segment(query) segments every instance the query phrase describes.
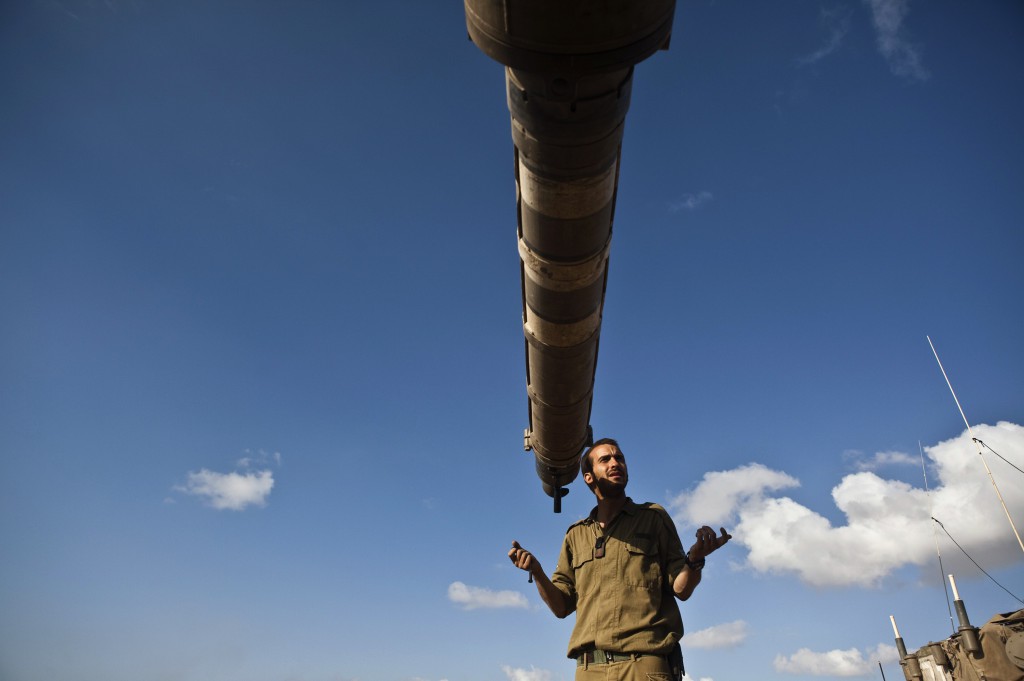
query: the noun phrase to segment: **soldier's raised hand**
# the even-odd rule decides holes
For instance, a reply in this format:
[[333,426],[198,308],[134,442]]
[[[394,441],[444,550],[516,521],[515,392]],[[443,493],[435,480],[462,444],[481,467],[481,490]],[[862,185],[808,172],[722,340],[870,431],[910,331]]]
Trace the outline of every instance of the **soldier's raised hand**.
[[512,547],[508,553],[508,557],[516,567],[530,573],[531,577],[536,570],[540,570],[540,565],[536,558],[528,551],[520,546],[517,541],[513,541]]
[[716,536],[715,531],[708,526],[703,526],[696,531],[696,541],[687,553],[690,559],[699,561],[725,544],[733,537],[722,527],[720,536]]

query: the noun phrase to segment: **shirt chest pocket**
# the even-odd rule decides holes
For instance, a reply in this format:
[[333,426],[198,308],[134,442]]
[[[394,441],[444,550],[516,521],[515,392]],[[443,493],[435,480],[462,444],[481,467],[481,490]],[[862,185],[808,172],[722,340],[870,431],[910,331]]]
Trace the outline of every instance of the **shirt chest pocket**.
[[573,549],[570,562],[577,590],[582,593],[589,593],[591,586],[599,580],[595,574],[595,559],[593,546],[575,546]]
[[582,550],[578,547],[573,547],[571,559],[571,566],[574,572],[578,572],[582,568],[590,563],[594,560],[594,552],[593,548],[583,549]]
[[640,539],[624,543],[623,562],[623,582],[629,586],[651,590],[660,590],[662,582],[662,573],[658,548],[656,542],[646,539]]

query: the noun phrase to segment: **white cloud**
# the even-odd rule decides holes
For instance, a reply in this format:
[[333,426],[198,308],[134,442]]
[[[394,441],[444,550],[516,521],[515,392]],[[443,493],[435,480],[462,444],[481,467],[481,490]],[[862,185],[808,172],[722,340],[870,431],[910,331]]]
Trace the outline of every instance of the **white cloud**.
[[503,666],[502,669],[509,681],[550,681],[554,678],[550,671],[536,668],[532,666],[529,670],[507,666]]
[[820,15],[821,21],[828,33],[828,38],[825,44],[814,52],[799,58],[797,62],[801,65],[808,65],[816,63],[838,50],[850,28],[850,10],[830,10],[822,9]]
[[242,474],[236,472],[221,473],[203,469],[198,472],[189,472],[186,485],[174,487],[178,491],[203,498],[208,505],[219,510],[242,510],[251,505],[264,506],[274,484],[273,476],[271,470],[265,470]]
[[[667,501],[680,525],[730,524],[735,542],[747,548],[746,567],[758,572],[795,574],[806,583],[818,586],[874,586],[893,571],[905,565],[925,565],[934,561],[933,517],[941,521],[969,555],[984,555],[989,566],[1020,561],[1020,552],[968,432],[925,449],[932,488],[930,493],[901,481],[885,479],[870,471],[862,471],[845,476],[831,492],[836,506],[846,517],[846,524],[834,527],[828,518],[785,496],[774,496],[770,493],[800,484],[792,477],[756,464],[732,470],[706,474],[696,488]],[[974,427],[974,435],[1010,461],[1024,461],[1024,427],[1005,422]],[[1004,485],[1000,488],[1012,518],[1024,517],[1024,485]],[[880,459],[897,459],[891,451]],[[996,471],[996,461],[988,465]]]
[[236,462],[236,468],[248,468],[255,465],[262,466],[266,466],[273,462],[276,466],[281,466],[281,453],[277,451],[271,453],[261,449],[254,454],[248,448],[245,452],[246,456]]
[[931,76],[924,66],[918,49],[907,42],[902,33],[902,23],[909,10],[909,0],[865,0],[871,9],[877,44],[880,52],[889,64],[891,70],[895,75],[920,80],[926,80]]
[[798,480],[784,473],[771,470],[761,464],[755,463],[728,471],[706,473],[702,481],[693,492],[683,494],[670,501],[670,505],[682,518],[685,525],[720,525],[732,519],[735,515],[736,509],[760,504],[765,492],[800,486]]
[[485,588],[470,586],[458,581],[452,583],[448,589],[448,597],[450,601],[459,605],[465,610],[470,610],[482,608],[528,608],[528,602],[525,596],[519,592],[513,591],[493,591]]
[[697,679],[686,674],[684,674],[681,681],[713,681],[712,677],[701,677]]
[[745,641],[747,637],[747,623],[741,619],[731,622],[714,626],[694,632],[687,632],[683,639],[683,645],[687,648],[698,648],[711,649],[736,647]]
[[856,470],[861,471],[872,471],[882,467],[891,466],[902,466],[907,465],[920,466],[920,457],[901,452],[893,451],[878,452],[870,457],[865,457],[862,452],[855,450],[849,450],[843,453],[844,459],[851,459]]
[[838,677],[864,676],[874,673],[879,662],[890,663],[898,660],[897,648],[880,643],[874,650],[863,651],[853,648],[842,650],[836,649],[825,652],[814,652],[804,647],[788,657],[778,655],[774,661],[774,667],[777,672],[804,675]]
[[714,199],[711,192],[705,190],[696,194],[688,193],[683,196],[682,200],[670,203],[669,208],[670,212],[678,212],[684,210],[691,211]]

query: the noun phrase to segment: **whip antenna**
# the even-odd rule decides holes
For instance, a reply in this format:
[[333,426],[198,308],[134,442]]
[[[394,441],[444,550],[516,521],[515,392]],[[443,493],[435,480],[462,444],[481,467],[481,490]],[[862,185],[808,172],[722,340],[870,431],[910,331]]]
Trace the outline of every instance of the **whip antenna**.
[[1024,542],[1017,530],[1008,510],[979,444],[980,441],[975,438],[969,422],[968,421],[932,342],[929,336],[926,337],[936,360],[950,390],[956,404],[967,427],[968,432],[977,447],[979,456],[980,456],[991,483],[995,490],[997,496],[1022,551],[1024,551]]
[[[952,631],[955,633],[956,629],[953,620],[952,610],[950,604],[949,594],[944,576],[945,574],[942,564],[941,552],[939,546],[937,530],[933,524],[932,528],[940,572],[940,582],[943,584]],[[931,494],[929,489],[923,449],[919,440],[918,445],[924,479],[925,490],[929,497],[931,503]]]

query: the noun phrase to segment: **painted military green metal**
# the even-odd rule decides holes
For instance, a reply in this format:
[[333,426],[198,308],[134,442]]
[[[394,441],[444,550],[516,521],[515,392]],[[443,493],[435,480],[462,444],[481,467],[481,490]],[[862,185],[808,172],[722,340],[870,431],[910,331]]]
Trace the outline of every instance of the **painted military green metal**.
[[669,43],[676,0],[464,0],[469,37],[486,54],[505,66],[514,151],[529,416],[524,445],[533,452],[544,491],[554,499],[556,513],[565,487],[577,477],[580,455],[591,440],[590,418],[609,259],[622,138],[632,87],[633,67]]

